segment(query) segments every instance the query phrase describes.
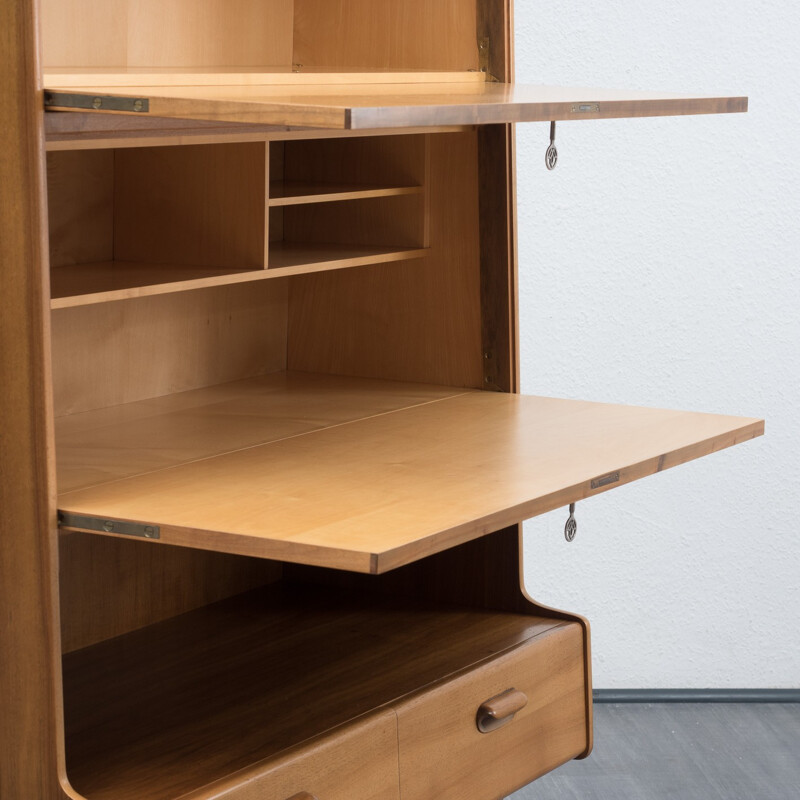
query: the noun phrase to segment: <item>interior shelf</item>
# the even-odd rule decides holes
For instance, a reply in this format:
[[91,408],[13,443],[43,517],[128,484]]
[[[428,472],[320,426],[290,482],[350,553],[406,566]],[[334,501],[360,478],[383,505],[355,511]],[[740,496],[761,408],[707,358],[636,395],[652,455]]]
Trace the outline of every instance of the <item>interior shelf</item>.
[[396,186],[342,185],[304,181],[276,181],[270,183],[269,206],[274,207],[327,202],[418,194],[424,193],[424,186]]
[[271,242],[269,249],[269,270],[281,270],[281,274],[300,274],[319,271],[414,259],[424,257],[428,251],[424,248],[379,247],[325,243],[287,242]]
[[[249,381],[231,386],[232,394],[223,402],[213,402],[213,390],[190,392],[160,402],[155,400],[65,418],[58,427],[60,510],[66,514],[156,527],[163,543],[378,574],[542,513],[762,434],[762,420],[536,397],[389,383],[385,390],[397,400],[376,412],[368,399],[380,381],[365,386],[359,379],[306,376],[318,410],[331,408],[306,426],[304,408],[293,400],[292,374],[277,378],[269,392]],[[90,531],[93,526],[66,518],[63,527]],[[182,449],[178,440],[189,437],[193,445]]]
[[57,309],[169,293],[257,280],[267,277],[262,270],[215,269],[185,265],[172,265],[114,261],[64,266],[51,271],[51,309]]
[[64,681],[67,769],[73,787],[90,800],[170,800],[249,766],[536,637],[546,637],[569,623],[554,619],[449,606],[437,606],[353,598],[307,586],[277,585],[224,601],[69,654],[64,658]]
[[128,262],[103,262],[60,267],[51,271],[51,309],[60,309],[141,297],[256,281],[283,276],[409,260],[424,257],[429,250],[422,248],[386,248],[352,245],[280,242],[270,244],[268,270],[215,269],[185,265],[170,265]]

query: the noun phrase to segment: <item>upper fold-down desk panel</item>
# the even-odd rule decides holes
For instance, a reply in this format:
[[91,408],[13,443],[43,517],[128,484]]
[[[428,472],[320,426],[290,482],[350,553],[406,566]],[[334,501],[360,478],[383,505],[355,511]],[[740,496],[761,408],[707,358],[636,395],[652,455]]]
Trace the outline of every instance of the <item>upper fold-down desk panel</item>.
[[45,75],[46,105],[49,110],[95,111],[101,113],[127,113],[155,117],[278,126],[348,130],[438,126],[742,112],[747,110],[747,97],[706,97],[693,95],[497,83],[484,82],[482,73],[359,73],[349,76],[345,73],[294,74],[264,77],[250,72],[244,75],[203,73],[182,78],[184,85],[174,85],[178,77],[168,73],[97,73],[97,83],[92,83],[92,72],[53,71]]

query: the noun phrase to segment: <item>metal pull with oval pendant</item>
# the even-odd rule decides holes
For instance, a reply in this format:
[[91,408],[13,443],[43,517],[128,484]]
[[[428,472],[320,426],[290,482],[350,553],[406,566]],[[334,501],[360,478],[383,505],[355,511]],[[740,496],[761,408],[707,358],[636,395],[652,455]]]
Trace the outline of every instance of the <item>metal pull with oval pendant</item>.
[[477,712],[476,719],[477,728],[482,733],[489,733],[511,722],[516,714],[526,706],[528,699],[524,693],[512,688],[500,694],[493,697],[482,703]]

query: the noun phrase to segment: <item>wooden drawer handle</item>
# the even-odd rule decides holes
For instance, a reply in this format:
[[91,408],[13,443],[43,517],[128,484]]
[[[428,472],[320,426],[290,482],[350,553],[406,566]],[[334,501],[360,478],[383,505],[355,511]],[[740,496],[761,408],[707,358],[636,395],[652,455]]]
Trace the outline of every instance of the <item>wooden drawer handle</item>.
[[287,800],[319,800],[315,796],[307,792],[302,792],[294,795]]
[[476,718],[478,730],[482,733],[489,733],[511,722],[516,714],[526,706],[528,699],[524,693],[512,688],[486,701],[479,707]]

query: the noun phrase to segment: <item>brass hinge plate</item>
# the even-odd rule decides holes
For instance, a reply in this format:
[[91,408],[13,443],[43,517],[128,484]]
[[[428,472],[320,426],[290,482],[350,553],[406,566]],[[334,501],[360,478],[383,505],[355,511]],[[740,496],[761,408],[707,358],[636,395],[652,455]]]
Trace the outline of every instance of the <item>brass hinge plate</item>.
[[144,113],[149,113],[149,99],[145,98],[125,97],[64,92],[46,90],[44,94],[45,108],[49,110],[56,109],[75,109],[101,111]]
[[498,79],[490,72],[491,64],[490,56],[491,54],[491,46],[489,37],[484,37],[478,40],[479,60],[479,71],[485,74],[487,82],[498,82]]
[[70,528],[151,539],[160,539],[160,527],[152,524],[132,522],[106,518],[89,516],[59,511],[58,516],[59,527]]

